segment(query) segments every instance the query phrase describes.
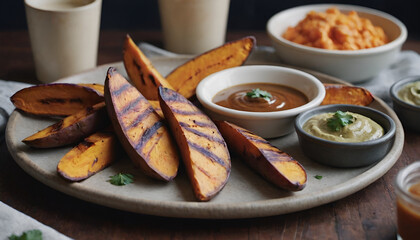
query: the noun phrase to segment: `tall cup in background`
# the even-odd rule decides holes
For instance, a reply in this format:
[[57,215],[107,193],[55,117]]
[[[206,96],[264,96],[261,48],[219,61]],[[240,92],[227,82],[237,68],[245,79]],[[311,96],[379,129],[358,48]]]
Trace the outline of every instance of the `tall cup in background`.
[[102,0],[25,0],[25,5],[27,21],[31,44],[34,59],[37,78],[42,82],[46,83],[95,67],[97,63],[97,56],[101,14]]
[[164,39],[164,46],[167,50],[178,53],[189,54],[199,54],[221,45],[225,42],[226,31],[230,0],[159,0],[159,7]]

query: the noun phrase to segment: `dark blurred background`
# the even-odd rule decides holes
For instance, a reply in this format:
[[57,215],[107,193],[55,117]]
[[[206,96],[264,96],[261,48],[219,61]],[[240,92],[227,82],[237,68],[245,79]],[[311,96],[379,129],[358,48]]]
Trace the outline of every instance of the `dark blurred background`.
[[[343,0],[327,1],[291,0],[286,1],[278,0],[231,0],[228,27],[229,30],[244,30],[248,29],[257,30],[265,30],[265,25],[267,21],[271,16],[280,11],[291,7],[308,4],[323,3],[338,3],[359,5],[377,9],[388,13],[398,18],[407,26],[409,34],[409,38],[420,38],[420,17],[418,5],[415,1],[401,0],[367,0],[347,1]],[[160,30],[160,21],[157,0],[103,0],[102,17],[101,29],[107,29]],[[23,0],[2,0],[2,5],[0,8],[0,30],[17,30],[26,29],[26,21]]]

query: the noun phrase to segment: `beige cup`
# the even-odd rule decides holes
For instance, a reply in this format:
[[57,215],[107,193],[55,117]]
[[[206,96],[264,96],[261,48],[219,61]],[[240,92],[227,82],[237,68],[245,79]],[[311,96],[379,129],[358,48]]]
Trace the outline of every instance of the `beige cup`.
[[96,67],[99,35],[102,0],[25,0],[25,5],[27,21],[37,78],[40,82],[48,83],[73,74],[78,73],[84,70]]
[[230,0],[159,0],[159,7],[164,39],[164,47],[169,51],[186,54],[199,54],[221,45],[225,42],[226,31]]

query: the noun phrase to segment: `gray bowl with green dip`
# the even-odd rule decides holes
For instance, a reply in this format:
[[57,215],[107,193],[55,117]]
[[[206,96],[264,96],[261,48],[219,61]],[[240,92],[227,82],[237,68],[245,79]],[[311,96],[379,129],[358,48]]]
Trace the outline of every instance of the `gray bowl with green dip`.
[[390,95],[393,102],[393,107],[399,118],[404,126],[409,129],[420,133],[420,76],[412,76],[403,79],[393,84],[390,89]]
[[320,106],[300,114],[295,120],[295,127],[302,150],[307,157],[319,163],[335,167],[360,167],[372,164],[382,159],[390,150],[394,141],[396,128],[394,121],[387,115],[377,110],[367,107],[343,104],[336,104],[332,105]]

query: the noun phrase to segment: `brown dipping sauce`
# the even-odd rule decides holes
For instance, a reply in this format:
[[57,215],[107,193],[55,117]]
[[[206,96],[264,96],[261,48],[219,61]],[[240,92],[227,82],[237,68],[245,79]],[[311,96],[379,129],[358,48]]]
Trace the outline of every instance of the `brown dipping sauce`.
[[[418,239],[420,235],[420,210],[418,205],[413,205],[407,202],[402,200],[397,200],[397,206],[398,232],[401,237],[405,240]],[[420,198],[420,183],[416,183],[409,187],[409,193],[418,198]]]
[[[286,110],[298,107],[308,103],[308,98],[301,92],[293,88],[278,84],[264,83],[251,83],[249,84],[243,84],[234,86],[221,91],[214,96],[213,101],[216,104],[227,108],[244,111],[257,112],[270,112]],[[246,93],[258,88],[261,90],[269,92],[271,94],[272,98],[268,101],[262,98],[252,98],[247,96]]]

